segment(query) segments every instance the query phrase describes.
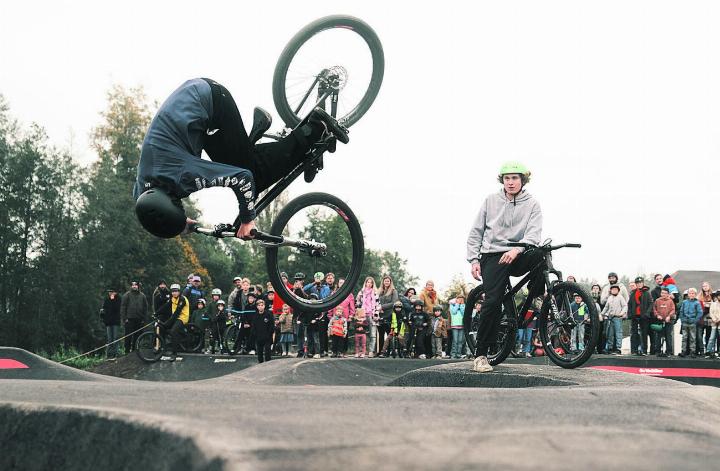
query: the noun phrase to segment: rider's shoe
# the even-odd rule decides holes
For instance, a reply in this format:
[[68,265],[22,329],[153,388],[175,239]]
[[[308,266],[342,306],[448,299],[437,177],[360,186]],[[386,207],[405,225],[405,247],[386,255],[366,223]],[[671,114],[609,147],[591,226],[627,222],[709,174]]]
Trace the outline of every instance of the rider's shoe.
[[175,352],[171,352],[168,358],[168,361],[172,362],[176,361],[177,357],[177,354]]
[[418,356],[419,359],[423,359],[423,360],[427,358],[425,354],[422,354]]
[[493,371],[493,367],[489,363],[486,356],[478,356],[473,363],[473,370],[477,372],[489,372]]
[[311,114],[309,120],[311,122],[320,122],[325,124],[327,131],[333,135],[337,140],[345,144],[349,143],[348,130],[322,108],[316,107]]

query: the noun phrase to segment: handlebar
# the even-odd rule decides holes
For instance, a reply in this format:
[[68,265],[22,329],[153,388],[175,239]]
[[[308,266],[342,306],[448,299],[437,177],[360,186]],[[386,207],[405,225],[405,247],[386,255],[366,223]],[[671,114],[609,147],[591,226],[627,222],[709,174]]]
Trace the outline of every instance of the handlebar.
[[537,246],[532,244],[517,242],[509,242],[507,247],[521,247],[527,249],[541,249],[545,251],[553,251],[562,248],[581,248],[583,244],[577,243],[567,243],[558,245],[554,245],[546,244],[541,246]]
[[[222,224],[212,228],[207,228],[196,226],[193,228],[194,232],[219,238],[231,238],[238,237],[232,226],[227,224]],[[264,242],[275,243],[279,244],[284,242],[284,236],[277,236],[265,233],[256,229],[252,229],[250,233],[252,237],[246,240],[258,240]]]

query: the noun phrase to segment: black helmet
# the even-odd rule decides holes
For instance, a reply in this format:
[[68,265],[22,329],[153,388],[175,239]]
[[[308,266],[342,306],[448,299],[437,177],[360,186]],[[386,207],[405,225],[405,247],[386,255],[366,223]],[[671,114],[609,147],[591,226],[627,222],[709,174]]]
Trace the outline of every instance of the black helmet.
[[294,275],[294,279],[297,280],[304,280],[305,278],[305,277],[304,273],[300,272],[298,272]]
[[413,306],[424,306],[424,302],[422,300],[418,299],[417,298],[414,302],[413,300]]
[[159,189],[155,188],[151,188],[140,195],[136,202],[135,210],[138,218],[142,226],[149,232],[157,237],[170,238],[177,236],[183,231],[186,225],[186,215],[179,200],[173,200],[166,193]]
[[433,312],[442,312],[443,309],[441,305],[437,305],[433,306]]

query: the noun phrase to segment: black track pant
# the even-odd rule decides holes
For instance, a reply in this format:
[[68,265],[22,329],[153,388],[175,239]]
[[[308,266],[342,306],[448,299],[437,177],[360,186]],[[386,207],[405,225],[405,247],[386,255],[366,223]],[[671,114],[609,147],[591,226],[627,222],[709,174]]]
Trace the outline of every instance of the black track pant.
[[289,174],[292,169],[302,162],[309,147],[308,143],[315,142],[323,130],[319,127],[311,128],[295,131],[285,138],[277,142],[258,144],[253,148],[245,128],[237,106],[230,92],[222,85],[210,79],[203,79],[210,85],[212,93],[213,114],[209,128],[219,130],[205,138],[204,149],[212,161],[248,169],[253,173],[256,193],[260,193],[282,178]]
[[[501,306],[506,287],[510,276],[521,276],[527,273],[534,267],[543,262],[543,253],[539,250],[530,250],[520,254],[512,264],[498,264],[503,253],[483,254],[480,259],[481,271],[485,293],[485,299],[479,315],[476,356],[486,356],[490,347],[495,341],[502,318],[502,311]],[[529,297],[533,298],[542,295],[544,290],[544,281],[540,278],[529,282]]]
[[265,361],[271,361],[271,346],[272,344],[270,339],[266,339],[264,340],[257,340],[256,345],[256,350],[259,364]]
[[[127,318],[124,327],[125,336],[135,331],[143,326],[143,321],[140,319],[132,318]],[[135,346],[137,338],[142,332],[137,332],[132,335],[125,338],[125,352],[128,353],[135,350]]]

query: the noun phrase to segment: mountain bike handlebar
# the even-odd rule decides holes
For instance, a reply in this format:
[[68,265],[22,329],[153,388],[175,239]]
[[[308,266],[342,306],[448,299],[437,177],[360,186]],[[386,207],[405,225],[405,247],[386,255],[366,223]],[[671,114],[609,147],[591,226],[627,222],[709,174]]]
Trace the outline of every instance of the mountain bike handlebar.
[[568,243],[552,246],[554,245],[546,244],[541,246],[537,246],[532,244],[517,242],[509,242],[507,245],[510,247],[521,247],[527,249],[541,249],[548,252],[567,247],[570,248],[580,248],[583,246],[578,243]]

